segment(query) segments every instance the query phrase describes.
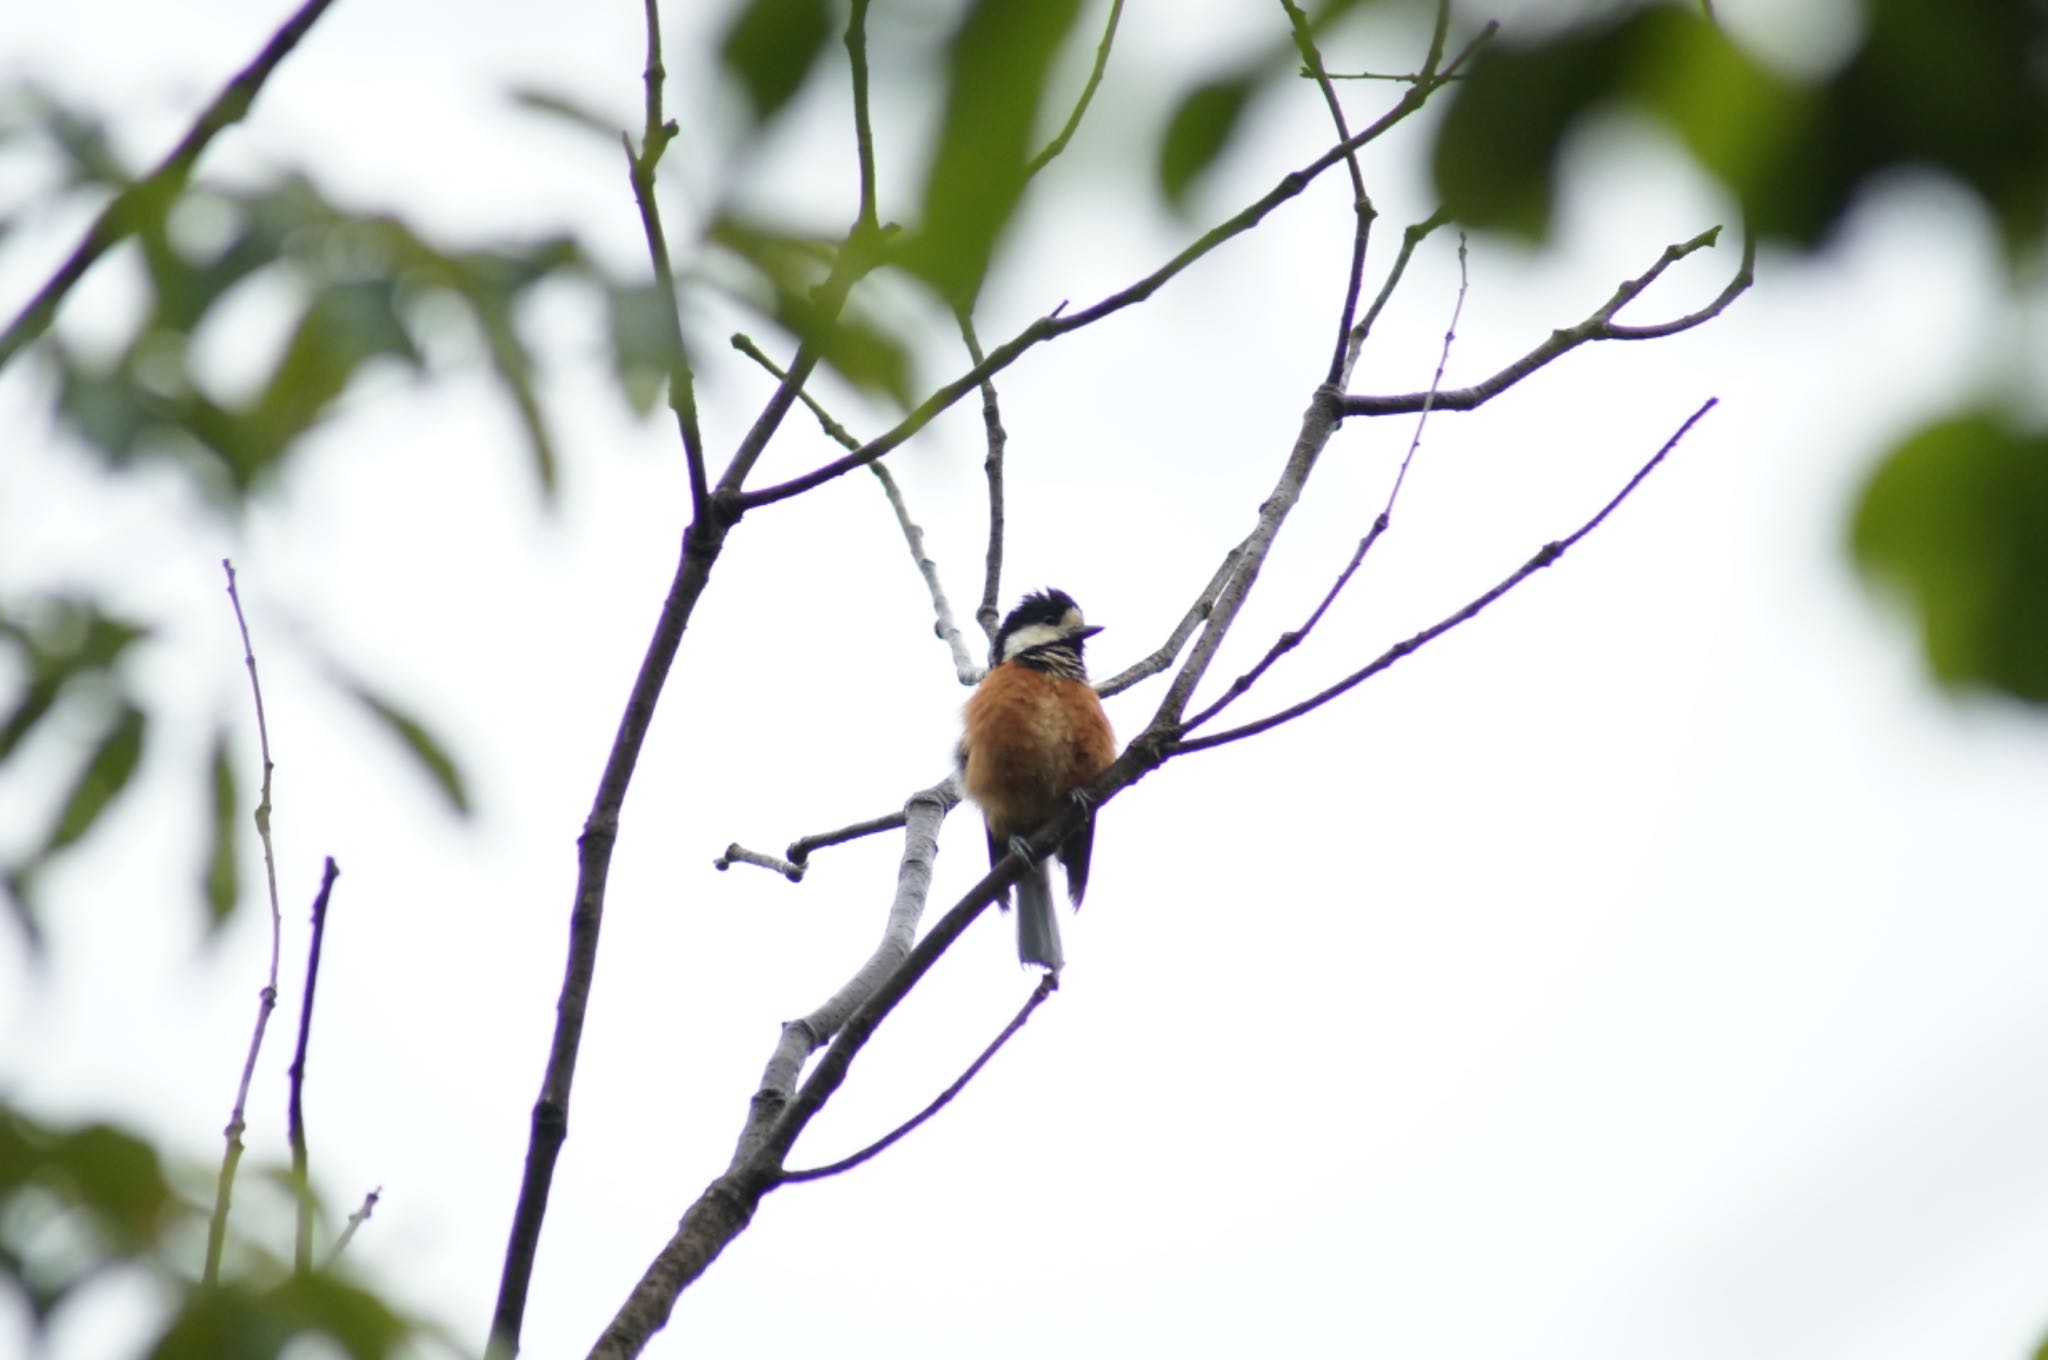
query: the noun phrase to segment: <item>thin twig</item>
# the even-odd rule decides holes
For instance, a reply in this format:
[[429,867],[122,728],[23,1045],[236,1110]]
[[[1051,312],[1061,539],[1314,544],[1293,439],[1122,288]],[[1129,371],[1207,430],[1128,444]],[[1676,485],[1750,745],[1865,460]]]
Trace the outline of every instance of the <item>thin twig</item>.
[[260,793],[254,817],[264,858],[271,923],[271,942],[266,984],[260,991],[258,1008],[225,1135],[226,1143],[209,1230],[202,1280],[207,1285],[217,1284],[234,1181],[242,1154],[248,1096],[270,1016],[277,1002],[282,923],[271,829],[273,764],[258,670],[231,560],[222,559],[228,592],[243,644],[257,722],[262,770]]
[[331,1269],[363,1223],[368,1221],[381,1197],[381,1185],[368,1193],[355,1211],[350,1214],[335,1242],[323,1267]]
[[676,418],[686,457],[693,517],[701,520],[708,515],[709,495],[705,455],[694,388],[694,376],[685,348],[677,290],[656,194],[656,170],[666,148],[677,134],[677,126],[663,116],[663,91],[665,75],[657,0],[644,0],[647,61],[644,69],[645,111],[641,145],[637,153],[625,133],[620,134],[629,166],[629,176],[643,228],[657,291],[661,294],[669,357],[668,391],[671,408]]
[[1660,465],[1699,420],[1718,403],[1712,397],[1696,410],[1612,499],[1568,537],[1547,544],[1510,576],[1448,617],[1392,647],[1365,666],[1309,698],[1262,719],[1209,735],[1169,743],[1166,754],[1179,756],[1240,740],[1277,727],[1322,706],[1476,615],[1541,569],[1550,566],[1603,522]]
[[848,25],[844,39],[849,58],[852,100],[856,135],[859,185],[858,227],[865,232],[878,231],[876,176],[873,133],[871,124],[865,25],[870,0],[852,0]]
[[1348,350],[1339,385],[1348,389],[1363,346],[1379,316],[1399,284],[1415,250],[1424,239],[1449,220],[1447,208],[1440,207],[1428,217],[1406,228],[1394,263],[1374,300],[1350,334]]
[[[970,391],[1039,344],[1084,327],[1144,301],[1197,261],[1254,227],[1277,208],[1300,194],[1312,181],[1354,151],[1378,138],[1424,103],[1436,85],[1416,85],[1380,119],[1300,169],[1285,176],[1261,198],[1207,232],[1153,272],[1080,312],[1067,313],[1059,309],[1038,319],[991,352],[983,362],[936,390],[898,424],[852,453],[785,482],[734,495],[734,510],[738,514],[802,494],[893,451]],[[1497,31],[1497,24],[1489,22],[1446,69],[1438,83]],[[791,374],[807,378],[809,369],[791,364]],[[731,480],[730,474],[720,482],[723,490]]]
[[1642,294],[1670,265],[1716,242],[1720,229],[1716,226],[1685,242],[1670,245],[1646,273],[1622,283],[1608,301],[1578,325],[1555,330],[1544,342],[1482,382],[1466,388],[1390,396],[1345,396],[1339,405],[1343,417],[1413,413],[1425,408],[1459,411],[1477,408],[1557,358],[1586,343],[1607,340],[1638,340],[1658,338],[1690,329],[1720,314],[1753,282],[1754,242],[1746,240],[1742,261],[1734,278],[1712,302],[1693,312],[1667,322],[1641,326],[1616,324],[1612,318],[1620,308]]
[[[988,493],[989,517],[983,590],[975,616],[988,642],[991,665],[997,660],[994,653],[1000,620],[999,606],[1006,533],[1004,475],[1007,434],[1001,419],[997,392],[991,377],[981,383],[986,444],[984,471]],[[969,313],[963,309],[955,314],[971,362],[978,366],[986,361]],[[1115,22],[1114,10],[1111,19],[1112,32]]]
[[964,637],[955,620],[935,562],[925,550],[923,530],[911,517],[901,491],[892,475],[882,463],[876,461],[868,466],[882,486],[931,601],[934,613],[933,631],[949,648],[960,684],[971,686],[980,680],[985,670],[969,653]]
[[[1332,386],[1341,386],[1349,335],[1355,320],[1372,225],[1377,214],[1369,196],[1355,148],[1345,156],[1353,191],[1354,226],[1353,247],[1333,353],[1325,379]],[[1348,121],[1334,87],[1327,75],[1306,13],[1292,0],[1279,0],[1289,20],[1295,44],[1323,96],[1340,143],[1349,144],[1350,136]],[[1449,0],[1440,0],[1437,35],[1424,68],[1430,71],[1441,58],[1442,14]]]
[[[974,685],[981,678],[984,669],[969,655],[963,635],[955,622],[935,561],[925,553],[923,529],[912,519],[898,484],[882,463],[868,465],[882,487],[934,606],[934,634],[947,644],[962,685]],[[798,396],[811,410],[828,436],[851,450],[859,447],[858,440],[833,419],[806,390],[799,389]],[[787,378],[785,372],[746,335],[734,334],[731,344],[779,379]],[[785,873],[779,862],[765,865]],[[741,856],[743,862],[760,863]]]
[[303,1103],[303,1089],[318,973],[331,890],[339,871],[331,855],[325,859],[321,884],[311,909],[311,931],[302,1004],[294,1056],[289,1071],[288,1137],[290,1145],[296,1216],[294,1267],[297,1274],[305,1275],[312,1270],[312,1237],[314,1204],[310,1180]]
[[[806,835],[791,843],[785,852],[788,859],[799,866],[806,865],[810,854],[815,850],[847,843],[867,836],[902,827],[906,824],[906,812],[902,808],[890,813],[831,831]],[[935,789],[949,788],[949,781],[942,781]]]
[[331,4],[333,0],[307,0],[268,40],[257,56],[223,87],[172,149],[147,176],[123,189],[103,208],[76,247],[0,335],[0,368],[4,368],[22,348],[46,331],[66,296],[97,260],[167,206],[184,189],[200,157],[216,135],[245,118],[265,83]]
[[1167,639],[1157,650],[1096,687],[1101,697],[1109,697],[1161,672],[1171,665],[1188,639],[1208,614],[1233,573],[1246,545],[1242,542],[1227,552],[1209,582],[1197,596]]
[[792,882],[801,882],[805,872],[805,866],[777,856],[750,850],[733,841],[713,862],[714,869],[723,872],[736,863],[750,864],[777,872]]
[[1112,0],[1103,35],[1099,43],[1091,72],[1077,101],[1061,131],[1026,166],[1025,178],[1029,179],[1062,153],[1077,130],[1103,78],[1120,18],[1124,0]]
[[1022,1027],[1058,986],[1057,973],[1045,973],[1018,1013],[958,1078],[917,1114],[884,1136],[857,1152],[826,1165],[783,1173],[779,1179],[784,1184],[818,1180],[850,1170],[872,1159],[929,1120],[954,1099],[994,1056]]
[[[1363,563],[1371,549],[1390,526],[1391,516],[1431,412],[1425,403],[1394,479],[1384,506],[1357,545],[1352,556],[1307,620],[1298,628],[1281,634],[1255,666],[1235,679],[1222,696],[1188,720],[1182,727],[1183,734],[1203,725],[1245,693],[1284,655],[1298,647],[1320,622]],[[1467,247],[1461,235],[1458,254],[1460,282],[1431,385],[1432,392],[1440,386],[1468,292]]]

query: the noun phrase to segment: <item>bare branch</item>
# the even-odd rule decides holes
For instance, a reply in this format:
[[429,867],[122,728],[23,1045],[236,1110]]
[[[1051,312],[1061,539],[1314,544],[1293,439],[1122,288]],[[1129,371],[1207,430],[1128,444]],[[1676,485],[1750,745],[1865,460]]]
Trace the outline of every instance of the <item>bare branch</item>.
[[49,327],[66,296],[100,257],[130,235],[183,191],[201,155],[218,134],[245,118],[257,96],[274,72],[331,4],[333,0],[306,0],[274,34],[252,61],[237,73],[220,91],[161,162],[143,178],[125,188],[103,208],[75,249],[0,334],[0,369]]
[[[805,866],[812,851],[845,843],[906,825],[906,811],[898,811],[860,822],[832,831],[804,836],[791,843],[786,852],[788,859],[799,866]],[[948,795],[956,804],[960,796],[950,777],[934,786],[934,790],[949,790]],[[915,795],[908,806],[927,795]],[[948,810],[954,804],[947,803]]]
[[[1382,509],[1358,544],[1352,556],[1307,620],[1297,629],[1281,634],[1257,664],[1233,681],[1225,693],[1185,723],[1183,732],[1202,726],[1247,691],[1286,653],[1295,649],[1313,631],[1362,564],[1367,554],[1390,525],[1392,512],[1421,439],[1430,411],[1426,402]],[[1431,385],[1433,393],[1440,385],[1468,291],[1467,248],[1461,235],[1459,250],[1460,284]]]
[[858,231],[872,233],[878,231],[875,155],[870,113],[869,84],[865,26],[870,0],[852,0],[848,25],[844,39],[849,58],[859,180]]
[[1712,397],[1696,410],[1612,499],[1567,538],[1547,544],[1507,578],[1447,618],[1388,649],[1374,661],[1313,696],[1265,718],[1207,736],[1175,740],[1165,749],[1168,756],[1185,755],[1259,734],[1313,711],[1473,617],[1537,572],[1551,565],[1603,522],[1654,471],[1702,417],[1719,402]]
[[709,514],[709,496],[705,455],[696,402],[693,374],[684,344],[679,302],[655,188],[656,168],[670,141],[677,135],[677,126],[663,115],[664,62],[657,0],[643,0],[646,35],[645,110],[641,146],[637,153],[622,133],[631,181],[650,257],[656,286],[661,295],[669,356],[668,392],[686,454],[693,518],[703,521]]
[[934,632],[949,648],[960,684],[972,686],[981,678],[984,669],[969,654],[965,640],[955,620],[934,560],[925,552],[923,529],[912,520],[900,490],[887,468],[877,461],[868,468],[878,479],[894,513],[916,566],[927,588],[934,611]]
[[216,1201],[210,1219],[202,1279],[207,1286],[217,1283],[235,1177],[244,1149],[242,1136],[246,1129],[246,1108],[255,1068],[277,998],[282,929],[271,827],[273,763],[257,664],[231,561],[222,559],[229,595],[244,648],[244,660],[250,679],[258,730],[262,775],[259,798],[254,817],[264,858],[271,926],[270,953],[266,983],[260,991],[258,1009],[225,1134],[226,1147],[216,1189]]
[[[1355,148],[1344,157],[1353,189],[1354,229],[1353,247],[1333,353],[1325,379],[1330,385],[1341,385],[1350,333],[1355,320],[1372,224],[1377,214],[1368,194]],[[1350,143],[1349,125],[1334,87],[1327,75],[1306,14],[1293,0],[1279,0],[1291,25],[1292,36],[1306,68],[1315,80],[1325,100],[1340,144]],[[1424,70],[1432,69],[1440,56],[1441,26],[1438,46],[1433,48]]]
[[1187,640],[1209,613],[1244,552],[1246,544],[1241,542],[1227,553],[1209,582],[1198,595],[1168,638],[1157,650],[1096,687],[1101,697],[1110,697],[1166,669],[1176,659]]
[[1098,46],[1092,70],[1075,105],[1062,129],[1048,145],[1039,152],[1026,167],[1025,178],[1029,179],[1062,153],[1077,130],[1104,75],[1123,6],[1123,0],[1112,0],[1103,35]]
[[324,1264],[324,1268],[331,1270],[362,1224],[368,1221],[381,1197],[381,1187],[377,1187],[368,1193],[359,1206],[347,1219]]
[[294,1270],[303,1276],[312,1270],[312,1225],[314,1205],[310,1182],[303,1105],[303,1090],[318,973],[331,890],[339,872],[333,857],[325,858],[322,880],[311,911],[311,931],[300,1019],[293,1061],[289,1069],[288,1135],[292,1162],[291,1176],[296,1209]]
[[1400,249],[1384,283],[1364,316],[1351,331],[1339,385],[1348,388],[1363,346],[1379,316],[1403,277],[1414,251],[1424,239],[1449,220],[1448,210],[1440,206],[1431,216],[1405,228]]
[[[1004,488],[1004,460],[1008,436],[1001,420],[997,394],[992,378],[981,383],[987,452],[983,463],[990,507],[983,589],[976,617],[988,643],[992,663],[1000,619],[999,604],[1006,532]],[[962,336],[972,363],[978,367],[986,361],[969,315],[964,309],[957,314]],[[1112,32],[1115,24],[1115,9],[1111,19]]]
[[[1313,180],[1355,150],[1375,140],[1422,105],[1436,88],[1498,28],[1490,22],[1433,82],[1413,86],[1388,112],[1362,131],[1281,180],[1273,189],[1226,221],[1213,228],[1152,273],[1078,313],[1066,314],[1058,309],[1030,324],[966,373],[937,389],[896,426],[844,457],[782,483],[739,494],[731,470],[721,482],[721,491],[735,491],[734,511],[742,513],[804,493],[880,457],[900,446],[965,394],[1039,344],[1091,324],[1147,299],[1180,273],[1222,245],[1252,229],[1276,208],[1300,194]],[[820,293],[843,304],[844,290],[833,293],[830,279]],[[808,367],[793,363],[790,371],[800,379],[808,377]],[[749,469],[760,449],[754,448],[744,465]],[[751,431],[742,451],[757,441]]]
[[957,1096],[994,1056],[1022,1027],[1034,1012],[1058,987],[1058,973],[1048,972],[1042,975],[1037,985],[1018,1013],[958,1078],[917,1114],[887,1134],[856,1153],[819,1167],[782,1173],[779,1182],[786,1184],[821,1179],[853,1169],[878,1155],[934,1116]]
[[[913,521],[896,480],[879,461],[868,465],[881,484],[934,606],[934,634],[947,644],[962,685],[973,685],[982,677],[983,669],[969,654],[962,634],[955,621],[935,562],[925,553],[923,529]],[[811,410],[828,436],[850,449],[859,447],[858,441],[837,422],[806,391],[799,389],[798,396]],[[780,379],[787,378],[783,370],[744,334],[732,336],[732,345]]]
[[805,871],[805,866],[768,854],[747,849],[735,842],[729,844],[725,851],[713,861],[713,867],[722,872],[735,863],[751,864],[777,872],[792,882],[801,882]]
[[1425,408],[1462,411],[1476,408],[1562,355],[1591,341],[1652,339],[1684,331],[1722,313],[1753,281],[1753,243],[1746,241],[1742,262],[1734,278],[1713,301],[1696,311],[1667,322],[1644,326],[1617,325],[1612,319],[1618,310],[1646,290],[1670,265],[1716,242],[1721,228],[1714,227],[1687,241],[1669,246],[1647,272],[1621,284],[1609,300],[1578,325],[1554,331],[1544,342],[1478,385],[1448,391],[1415,393],[1396,396],[1345,396],[1339,401],[1342,417],[1371,416],[1417,412]]

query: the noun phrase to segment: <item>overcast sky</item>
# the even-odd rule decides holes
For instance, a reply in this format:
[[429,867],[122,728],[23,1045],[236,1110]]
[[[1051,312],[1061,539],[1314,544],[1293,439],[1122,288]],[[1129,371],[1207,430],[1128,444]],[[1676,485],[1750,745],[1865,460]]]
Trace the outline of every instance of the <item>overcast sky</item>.
[[[1107,808],[1061,992],[945,1115],[854,1175],[779,1191],[682,1304],[652,1355],[913,1357],[1172,1354],[1704,1360],[2025,1356],[2048,1325],[2048,922],[2040,872],[2048,729],[2011,708],[1935,695],[1900,620],[1850,578],[1841,544],[1851,494],[1885,435],[1971,398],[2010,339],[1990,232],[1939,184],[1902,181],[1866,207],[1820,264],[1765,257],[1757,288],[1719,322],[1671,341],[1579,351],[1481,411],[1431,421],[1390,532],[1329,621],[1239,706],[1250,717],[1306,694],[1467,601],[1594,512],[1708,396],[1722,403],[1611,523],[1484,617],[1281,732],[1174,764]],[[106,480],[52,426],[34,365],[0,376],[0,589],[9,600],[84,582],[162,627],[139,674],[170,718],[138,788],[50,886],[51,965],[39,970],[0,932],[0,1086],[32,1111],[133,1120],[179,1153],[206,1197],[269,943],[255,896],[217,944],[199,932],[197,766],[215,718],[247,719],[247,694],[218,559],[236,559],[263,670],[274,747],[289,1016],[321,856],[340,861],[307,1097],[316,1179],[338,1217],[375,1185],[384,1198],[349,1253],[393,1297],[481,1343],[561,973],[576,835],[672,565],[688,501],[672,423],[630,415],[601,371],[596,320],[559,295],[532,313],[557,360],[547,399],[566,458],[560,509],[539,503],[507,407],[485,381],[371,376],[244,525],[224,525],[167,476]],[[819,854],[804,884],[710,861],[732,839],[763,849],[888,810],[945,772],[963,696],[886,503],[863,474],[743,521],[693,622],[627,804],[571,1120],[527,1318],[528,1355],[581,1355],[729,1149],[780,1023],[822,1001],[879,936],[901,841],[882,837]],[[1001,379],[1012,511],[1006,594],[1054,583],[1106,628],[1090,658],[1105,675],[1154,647],[1257,512],[1326,360],[1349,242],[1348,192],[1336,174],[1145,306],[1031,354]],[[542,86],[638,126],[638,7],[340,0],[206,167],[233,178],[302,167],[336,196],[466,244],[569,227],[622,272],[646,267],[618,149],[510,107],[509,86]],[[1312,88],[1271,99],[1186,221],[1159,210],[1133,168],[1183,84],[1277,30],[1277,5],[1132,5],[1101,102],[1006,251],[979,314],[985,343],[1129,283],[1330,141]],[[1635,321],[1690,311],[1735,268],[1732,210],[1639,127],[1615,122],[1583,143],[1553,249],[1476,238],[1447,385],[1471,383],[1593,309],[1669,244],[1725,221],[1732,233],[1635,304]],[[154,158],[290,7],[82,2],[0,12],[0,79],[31,76],[106,114],[133,159]],[[890,1022],[792,1160],[815,1165],[864,1144],[948,1083],[1029,992],[1006,921],[989,914]],[[822,71],[792,126],[742,157],[703,57],[707,18],[671,6],[676,222],[738,180],[748,201],[836,231],[853,212],[841,69]],[[1413,422],[1353,422],[1332,443],[1217,672],[1214,690],[1308,612],[1380,506]],[[965,403],[890,458],[964,620],[978,588],[982,534],[980,413]],[[1434,237],[1358,368],[1359,392],[1426,387],[1459,288],[1454,237]],[[478,796],[466,826],[322,680],[323,655],[382,682],[449,740]],[[692,316],[710,445],[728,451],[768,388],[723,342],[736,326],[786,353],[769,322],[714,306]],[[926,108],[906,73],[907,21],[877,35],[884,210],[908,211]],[[147,1286],[117,1280],[61,1315],[53,1357],[125,1354],[147,1324]],[[1377,280],[1403,224],[1430,211],[1418,129],[1372,151]],[[38,217],[0,245],[0,309],[10,313],[76,237],[84,209]],[[73,754],[45,739],[0,786],[0,847],[33,835]],[[117,337],[134,316],[133,262],[112,260],[71,301],[67,334]],[[281,1164],[289,1025],[276,1025],[253,1096],[252,1161]],[[258,294],[207,345],[223,383],[252,372],[285,313]],[[948,822],[933,912],[984,871],[979,827]],[[1410,65],[1415,35],[1391,24],[1333,50],[1335,67]],[[793,415],[759,476],[791,476],[833,449]],[[289,1225],[249,1177],[239,1227],[284,1252]],[[857,433],[891,419],[827,379],[818,390]],[[1156,682],[1109,704],[1127,736],[1158,702]],[[965,367],[940,333],[919,357],[928,383]],[[38,182],[9,162],[0,205]],[[1769,37],[1797,56],[1826,26]],[[1360,121],[1389,95],[1347,88]]]

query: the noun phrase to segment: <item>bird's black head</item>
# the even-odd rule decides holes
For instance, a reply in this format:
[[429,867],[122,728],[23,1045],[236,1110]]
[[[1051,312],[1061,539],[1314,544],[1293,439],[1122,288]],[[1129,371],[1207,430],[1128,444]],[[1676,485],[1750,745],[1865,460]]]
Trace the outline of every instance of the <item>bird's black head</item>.
[[1085,640],[1102,630],[1086,623],[1081,610],[1071,596],[1054,588],[1027,594],[1003,621],[997,637],[998,661],[1018,661],[1082,678],[1082,647]]

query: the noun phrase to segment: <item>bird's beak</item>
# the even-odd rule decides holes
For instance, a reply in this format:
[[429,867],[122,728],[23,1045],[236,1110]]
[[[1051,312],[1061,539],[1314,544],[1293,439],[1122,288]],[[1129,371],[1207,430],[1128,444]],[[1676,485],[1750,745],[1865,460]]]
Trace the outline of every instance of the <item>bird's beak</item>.
[[1082,640],[1093,636],[1103,631],[1103,626],[1097,625],[1087,625],[1073,631],[1069,636],[1076,640]]

